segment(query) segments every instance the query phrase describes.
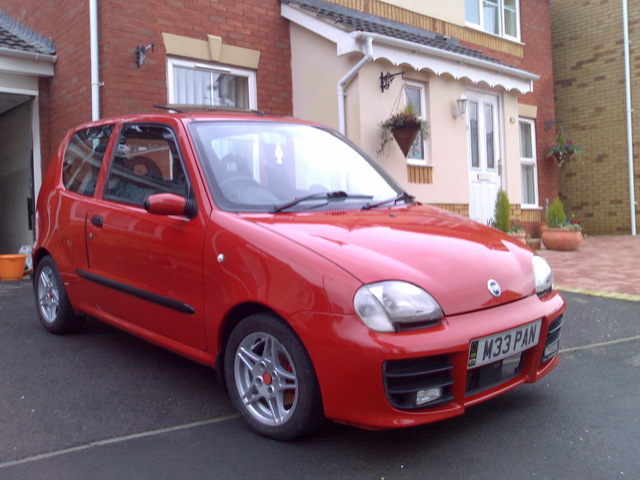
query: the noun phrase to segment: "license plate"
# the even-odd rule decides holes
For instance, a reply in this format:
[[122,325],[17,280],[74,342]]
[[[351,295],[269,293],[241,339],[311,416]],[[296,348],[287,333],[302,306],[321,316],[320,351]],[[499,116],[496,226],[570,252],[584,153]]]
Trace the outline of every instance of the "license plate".
[[468,368],[474,368],[489,363],[495,362],[523,351],[537,344],[540,338],[541,320],[539,320],[517,328],[471,341],[468,362]]

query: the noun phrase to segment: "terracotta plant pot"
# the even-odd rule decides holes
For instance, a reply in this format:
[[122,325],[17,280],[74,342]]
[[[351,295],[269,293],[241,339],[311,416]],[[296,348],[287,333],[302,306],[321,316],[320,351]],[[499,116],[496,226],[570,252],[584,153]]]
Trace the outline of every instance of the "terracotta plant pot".
[[26,255],[18,254],[11,254],[9,255],[0,255],[0,280],[20,280],[24,275],[24,271],[26,259]]
[[403,153],[405,157],[407,156],[420,130],[419,126],[408,125],[410,126],[395,127],[392,131],[393,136],[398,145]]
[[548,250],[573,251],[579,247],[582,241],[582,233],[579,231],[560,228],[547,228],[542,231],[541,241]]

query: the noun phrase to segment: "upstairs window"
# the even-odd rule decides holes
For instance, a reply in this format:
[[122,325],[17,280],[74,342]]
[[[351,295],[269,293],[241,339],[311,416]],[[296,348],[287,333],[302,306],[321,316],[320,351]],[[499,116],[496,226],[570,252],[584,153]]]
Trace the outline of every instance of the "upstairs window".
[[170,58],[168,62],[168,82],[169,104],[183,105],[215,106],[228,108],[257,109],[256,78],[255,71],[236,67],[231,67],[205,62],[197,62]]
[[519,0],[465,0],[465,16],[466,24],[471,27],[480,29],[488,33],[508,38],[519,40],[520,36],[519,21]]

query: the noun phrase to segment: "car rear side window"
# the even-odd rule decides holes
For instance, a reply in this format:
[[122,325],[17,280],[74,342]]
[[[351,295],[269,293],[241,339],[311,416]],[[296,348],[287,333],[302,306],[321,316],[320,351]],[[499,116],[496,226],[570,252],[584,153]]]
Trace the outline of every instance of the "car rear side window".
[[109,139],[113,131],[113,125],[104,125],[80,130],[74,134],[68,144],[65,152],[63,170],[63,182],[66,189],[87,196],[94,196],[96,183]]
[[142,206],[146,198],[150,195],[158,193],[173,193],[188,198],[190,190],[188,178],[186,174],[174,132],[168,126],[143,124],[127,124],[123,127],[110,168],[105,191],[105,198],[135,205]]

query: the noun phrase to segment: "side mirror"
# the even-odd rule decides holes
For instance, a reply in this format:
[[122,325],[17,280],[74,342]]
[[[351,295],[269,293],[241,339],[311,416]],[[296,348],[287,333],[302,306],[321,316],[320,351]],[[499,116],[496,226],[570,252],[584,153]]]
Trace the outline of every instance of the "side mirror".
[[191,219],[197,215],[197,205],[195,201],[172,193],[159,193],[148,196],[144,203],[144,208],[151,214],[170,216],[168,215],[185,216]]

